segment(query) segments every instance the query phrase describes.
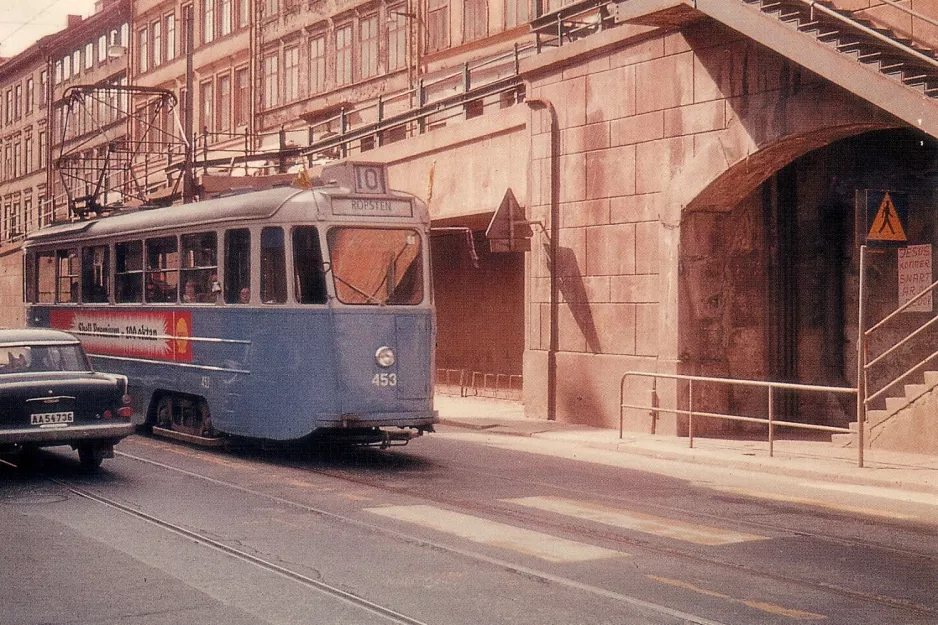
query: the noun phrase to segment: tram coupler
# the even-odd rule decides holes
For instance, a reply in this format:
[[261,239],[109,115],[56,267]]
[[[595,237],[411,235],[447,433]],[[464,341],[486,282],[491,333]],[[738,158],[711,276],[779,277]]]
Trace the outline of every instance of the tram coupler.
[[380,449],[386,449],[393,446],[404,446],[413,439],[421,436],[423,432],[419,430],[409,429],[400,429],[396,430],[381,430],[382,435],[382,439],[379,445]]

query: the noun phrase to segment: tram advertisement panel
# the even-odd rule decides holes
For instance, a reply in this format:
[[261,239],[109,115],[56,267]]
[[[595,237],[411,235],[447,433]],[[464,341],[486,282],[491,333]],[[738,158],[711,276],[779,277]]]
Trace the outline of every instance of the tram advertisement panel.
[[187,340],[191,335],[192,317],[190,311],[145,311],[77,310],[55,309],[50,312],[50,327],[74,333],[80,338],[87,352],[94,354],[135,357],[180,362],[192,362],[191,341]]

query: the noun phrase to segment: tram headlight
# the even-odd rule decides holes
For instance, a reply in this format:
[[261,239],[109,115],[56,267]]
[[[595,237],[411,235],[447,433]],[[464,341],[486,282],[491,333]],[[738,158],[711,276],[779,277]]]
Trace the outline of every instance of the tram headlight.
[[382,346],[377,351],[375,356],[377,365],[386,368],[390,367],[394,364],[396,359],[393,350],[387,346]]

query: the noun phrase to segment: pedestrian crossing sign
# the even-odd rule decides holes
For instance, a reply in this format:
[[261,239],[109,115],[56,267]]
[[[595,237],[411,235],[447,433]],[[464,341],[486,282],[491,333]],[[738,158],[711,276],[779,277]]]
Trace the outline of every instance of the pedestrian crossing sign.
[[906,231],[908,215],[908,199],[906,194],[898,192],[883,190],[865,190],[866,223],[866,243],[870,245],[888,245],[903,246],[908,243]]

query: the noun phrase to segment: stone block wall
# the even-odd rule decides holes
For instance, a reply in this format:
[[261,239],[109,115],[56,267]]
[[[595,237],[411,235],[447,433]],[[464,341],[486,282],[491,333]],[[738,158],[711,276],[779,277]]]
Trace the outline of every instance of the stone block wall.
[[[529,414],[542,417],[549,402],[537,398],[547,392],[551,325],[550,277],[551,245],[558,270],[556,419],[618,427],[620,380],[628,369],[761,379],[768,375],[766,270],[762,186],[776,171],[805,154],[841,138],[894,124],[889,118],[714,22],[702,21],[679,32],[650,36],[646,32],[611,45],[607,38],[591,50],[587,41],[572,44],[563,53],[567,63],[559,67],[542,58],[530,71],[528,99],[532,109],[529,205],[532,216],[548,224],[555,215],[556,242],[543,233],[530,258],[530,310],[525,358],[525,398]],[[720,410],[733,406],[745,410],[764,404],[758,394],[715,389],[700,392],[705,406]],[[686,385],[662,382],[659,392],[662,407],[686,406]],[[625,402],[648,404],[650,381],[630,383]],[[623,410],[627,430],[651,428],[646,410]],[[686,424],[682,417],[662,415],[656,431],[682,432]]]

